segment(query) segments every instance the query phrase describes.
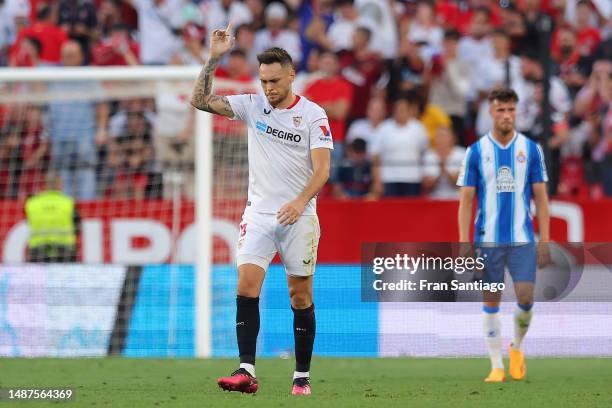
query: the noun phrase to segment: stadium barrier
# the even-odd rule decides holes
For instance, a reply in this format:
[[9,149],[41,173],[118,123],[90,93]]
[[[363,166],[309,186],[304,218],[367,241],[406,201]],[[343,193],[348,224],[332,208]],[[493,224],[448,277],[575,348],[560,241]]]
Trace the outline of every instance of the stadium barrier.
[[[322,235],[318,258],[319,263],[360,263],[360,245],[364,242],[452,242],[458,240],[456,218],[458,203],[454,201],[435,201],[416,199],[373,202],[321,200],[318,204]],[[83,231],[80,248],[80,260],[85,263],[113,263],[133,265],[170,262],[173,238],[173,215],[171,202],[154,200],[137,202],[109,200],[79,203],[78,208],[83,220]],[[569,201],[551,200],[551,238],[558,242],[606,242],[612,229],[612,219],[608,215],[611,200],[585,201]],[[214,202],[212,227],[214,236],[213,264],[232,263],[235,244],[238,236],[238,224],[244,203],[240,200],[220,200]],[[23,202],[11,201],[0,201],[0,207],[5,215],[0,223],[0,259],[5,263],[24,262],[28,234],[23,212]],[[195,207],[193,202],[182,201],[180,209],[175,263],[192,264],[201,245],[195,238]]]
[[[119,355],[130,357],[196,357],[195,268],[190,265],[147,265],[132,267],[113,265],[24,265],[4,267],[0,270],[0,356],[22,357],[51,356],[65,357]],[[434,356],[442,357],[482,356],[486,353],[481,331],[481,308],[479,303],[361,302],[359,265],[339,265],[325,264],[318,267],[314,287],[317,316],[317,336],[314,355],[343,357]],[[612,344],[605,340],[612,337],[612,319],[609,302],[545,302],[536,304],[537,314],[524,347],[531,356],[612,356]],[[292,317],[283,266],[274,265],[270,268],[261,296],[261,333],[258,339],[259,356],[289,358],[293,351]],[[235,268],[228,265],[215,265],[212,275],[212,314],[211,335],[213,357],[233,357],[237,355],[235,332]],[[503,303],[502,308],[502,325],[512,328],[512,304]],[[604,269],[593,273],[611,273]]]

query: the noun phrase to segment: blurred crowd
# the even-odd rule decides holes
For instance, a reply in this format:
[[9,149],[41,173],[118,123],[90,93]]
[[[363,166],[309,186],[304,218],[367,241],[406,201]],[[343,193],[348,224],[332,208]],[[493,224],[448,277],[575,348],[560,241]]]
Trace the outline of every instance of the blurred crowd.
[[[208,40],[212,31],[232,23],[237,46],[221,63],[216,74],[222,78],[250,85],[257,76],[256,53],[275,45],[289,50],[297,69],[295,91],[321,105],[327,111],[335,143],[332,177],[322,194],[342,199],[421,196],[452,200],[458,196],[455,182],[466,147],[491,129],[486,96],[495,86],[510,86],[518,92],[517,129],[548,147],[551,193],[564,197],[612,197],[612,1],[604,0],[243,0],[0,0],[0,64],[13,67],[111,65],[201,65],[206,61]],[[2,105],[0,111],[0,197],[23,197],[37,190],[44,171],[52,165],[62,177],[65,190],[79,199],[170,197],[179,176],[182,193],[192,198],[193,156],[194,111],[188,106],[188,96],[169,92],[156,98],[115,102],[56,100],[46,106]],[[53,91],[78,91],[92,95],[100,85],[74,82],[49,84]],[[549,83],[543,63],[547,55],[551,61]],[[215,131],[234,129],[215,121]],[[551,114],[545,116],[541,105],[547,99]],[[226,143],[222,148],[230,155],[234,148]]]

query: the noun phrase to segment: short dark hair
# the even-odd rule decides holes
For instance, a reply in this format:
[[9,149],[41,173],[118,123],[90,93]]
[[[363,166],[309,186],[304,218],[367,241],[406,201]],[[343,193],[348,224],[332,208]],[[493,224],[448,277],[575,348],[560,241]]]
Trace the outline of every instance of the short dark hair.
[[342,6],[345,5],[351,5],[351,7],[354,3],[354,0],[336,0],[333,2],[333,6],[336,7]]
[[339,58],[338,54],[334,52],[334,51],[330,49],[325,48],[320,51],[319,56],[322,57],[326,55],[330,55],[331,56],[335,59],[338,60]]
[[518,96],[514,90],[510,88],[498,88],[491,91],[488,97],[488,101],[492,104],[494,101],[505,102],[512,102],[517,103],[519,99]]
[[247,55],[245,51],[241,49],[237,48],[230,51],[229,56],[232,57],[236,57],[247,58]]
[[243,23],[237,27],[235,33],[237,37],[240,31],[246,30],[252,32],[256,31],[255,30],[252,25],[247,23]]
[[528,59],[528,60],[537,62],[540,58],[539,52],[535,47],[531,46],[527,47],[525,47],[519,54],[521,58],[523,58]]
[[430,0],[419,0],[416,2],[417,6],[420,5],[424,5],[428,6],[433,9],[435,8],[435,6],[434,1]]
[[351,145],[350,145],[353,152],[358,153],[366,153],[367,149],[367,143],[364,139],[360,138],[357,138],[352,141]]
[[461,37],[461,35],[458,30],[457,30],[453,28],[445,31],[444,35],[444,39],[447,40],[451,40],[458,41]]
[[586,6],[592,9],[592,4],[590,0],[580,0],[576,3],[576,7],[581,6]]
[[492,15],[492,13],[490,9],[488,7],[484,6],[479,6],[474,9],[473,14],[480,13],[482,13],[486,15],[488,19],[491,19]]
[[110,32],[115,32],[119,31],[122,32],[128,32],[129,34],[129,27],[124,23],[114,23],[110,28]]
[[34,37],[31,37],[29,36],[24,39],[30,42],[36,50],[38,55],[40,55],[42,52],[42,45],[41,41]]
[[105,0],[110,3],[116,7],[121,7],[122,3],[122,0]]
[[43,4],[43,5],[39,7],[36,13],[36,16],[37,20],[43,20],[43,21],[49,18],[50,17],[53,10],[51,5],[47,4]]
[[394,101],[394,106],[399,102],[403,102],[409,104],[407,105],[416,106],[419,112],[419,115],[421,115],[424,107],[424,103],[422,97],[418,91],[414,89],[412,89],[405,91],[401,92],[398,96]]
[[287,51],[281,48],[277,47],[273,47],[268,49],[257,55],[257,59],[260,65],[265,64],[271,64],[278,63],[283,66],[293,66],[293,62],[291,57]]
[[495,37],[496,36],[504,37],[509,39],[510,37],[510,36],[507,31],[501,28],[497,28],[492,31],[492,33]]
[[356,30],[361,32],[366,36],[368,40],[370,40],[372,35],[372,31],[367,27],[363,26],[359,26],[355,28],[357,29]]
[[562,30],[566,31],[570,31],[575,37],[576,35],[576,34],[571,24],[567,23],[563,23],[558,26],[558,30],[560,31]]

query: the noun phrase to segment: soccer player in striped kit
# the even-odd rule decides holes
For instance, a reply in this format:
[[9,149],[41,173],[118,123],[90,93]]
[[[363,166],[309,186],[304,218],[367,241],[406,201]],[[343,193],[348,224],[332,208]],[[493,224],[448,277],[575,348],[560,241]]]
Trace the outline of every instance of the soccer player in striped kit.
[[[526,366],[521,344],[529,327],[533,312],[534,291],[536,266],[543,267],[550,263],[549,238],[549,212],[546,186],[547,176],[544,157],[541,147],[514,129],[518,96],[512,89],[496,89],[489,94],[490,114],[493,120],[493,129],[468,148],[457,182],[460,190],[460,203],[458,216],[460,243],[470,243],[470,229],[473,198],[477,198],[477,212],[474,227],[474,244],[485,265],[483,277],[483,282],[498,283],[504,282],[504,274],[506,267],[512,278],[518,303],[514,315],[514,338],[508,349],[509,357],[509,373],[514,380],[524,379]],[[485,382],[500,382],[506,380],[502,358],[501,329],[499,309],[502,293],[483,291],[484,332],[492,369]],[[534,235],[530,204],[532,197],[535,203],[541,240],[536,244]]]

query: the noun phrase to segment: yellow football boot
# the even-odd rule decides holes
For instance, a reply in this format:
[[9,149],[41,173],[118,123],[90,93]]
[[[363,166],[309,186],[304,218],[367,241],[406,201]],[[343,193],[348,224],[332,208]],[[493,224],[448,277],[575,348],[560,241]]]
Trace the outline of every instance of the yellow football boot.
[[514,349],[511,344],[508,349],[509,361],[509,372],[511,377],[515,380],[521,380],[525,377],[526,373],[526,368],[524,356],[523,351]]
[[492,369],[489,375],[483,380],[486,382],[504,382],[505,380],[505,372],[503,368],[498,368],[496,369]]

